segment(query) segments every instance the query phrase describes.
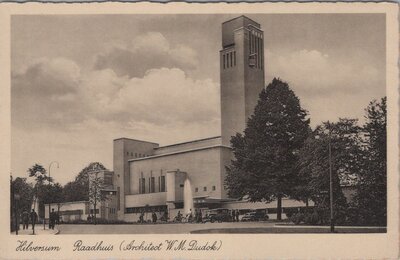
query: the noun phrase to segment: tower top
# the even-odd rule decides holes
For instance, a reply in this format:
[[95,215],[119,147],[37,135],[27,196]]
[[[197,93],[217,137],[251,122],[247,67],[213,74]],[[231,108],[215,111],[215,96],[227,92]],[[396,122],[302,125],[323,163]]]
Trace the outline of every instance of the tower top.
[[246,16],[242,15],[242,16],[237,17],[222,23],[222,46],[223,48],[228,47],[234,44],[234,31],[240,28],[247,28],[250,26],[254,27],[261,31],[260,24],[254,21]]

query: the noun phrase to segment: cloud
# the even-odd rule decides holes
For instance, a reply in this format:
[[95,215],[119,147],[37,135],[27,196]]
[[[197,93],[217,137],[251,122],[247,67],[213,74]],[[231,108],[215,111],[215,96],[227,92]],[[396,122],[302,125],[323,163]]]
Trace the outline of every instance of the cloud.
[[271,81],[273,77],[278,77],[287,82],[299,97],[303,107],[309,111],[313,127],[323,121],[329,120],[334,121],[344,117],[358,118],[362,121],[364,114],[363,110],[373,98],[379,98],[385,95],[385,74],[385,70],[366,60],[367,55],[361,56],[357,55],[344,57],[337,57],[333,55],[329,55],[317,50],[304,50],[272,52],[266,49],[266,78],[267,84]]
[[100,75],[104,76],[105,72],[101,71],[92,74],[89,78],[84,81],[83,89],[92,93],[85,94],[86,98],[86,102],[90,104],[93,117],[106,121],[118,121],[122,123],[133,121],[138,121],[149,122],[159,125],[163,125],[173,122],[206,122],[214,119],[219,116],[219,88],[217,84],[208,79],[204,80],[194,80],[187,76],[184,71],[176,68],[171,69],[165,68],[148,70],[143,78],[121,78],[114,74],[109,72],[107,79],[102,79],[103,84],[99,85],[95,84],[96,80]]
[[209,79],[197,80],[190,78],[183,70],[175,68],[148,69],[144,76],[131,78],[127,76],[120,76],[111,69],[95,70],[83,74],[74,62],[59,58],[54,60],[43,59],[35,62],[22,73],[12,75],[12,119],[15,124],[26,127],[50,126],[56,128],[70,129],[90,119],[121,124],[144,122],[159,126],[177,123],[183,124],[200,123],[207,124],[219,118],[219,88],[218,84]]
[[94,67],[96,70],[111,69],[115,71],[117,75],[122,76],[126,75],[130,77],[142,77],[148,69],[163,68],[179,68],[187,72],[188,72],[198,67],[198,56],[196,51],[189,47],[179,44],[173,47],[166,38],[160,32],[149,32],[138,36],[128,45],[120,43],[109,46],[104,54],[98,54],[95,59]]
[[300,50],[289,52],[272,52],[266,49],[266,68],[267,82],[271,81],[272,77],[279,77],[287,81],[300,93],[315,96],[325,96],[340,92],[353,95],[367,89],[372,91],[382,89],[385,83],[379,76],[380,70],[368,61],[356,56],[349,56],[344,59],[338,57],[330,56],[317,50]]
[[13,122],[21,126],[26,125],[33,127],[44,124],[49,125],[65,125],[82,119],[83,115],[81,111],[77,110],[76,108],[84,109],[79,98],[81,73],[79,66],[72,61],[62,58],[44,59],[37,60],[30,64],[22,71],[12,75],[11,90],[12,99],[11,102],[12,109],[11,114]]

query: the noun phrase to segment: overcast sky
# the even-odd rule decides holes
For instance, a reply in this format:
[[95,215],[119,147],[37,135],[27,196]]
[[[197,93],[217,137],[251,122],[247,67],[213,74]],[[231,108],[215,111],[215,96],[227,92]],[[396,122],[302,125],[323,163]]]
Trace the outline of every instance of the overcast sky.
[[[11,25],[12,93],[12,172],[14,176],[26,176],[27,168],[38,162],[48,169],[50,161],[59,161],[60,169],[53,164],[50,175],[63,184],[73,179],[80,170],[92,161],[99,161],[112,170],[113,139],[123,137],[157,142],[162,145],[220,135],[219,80],[219,51],[221,47],[221,23],[238,15],[83,15],[13,16]],[[308,110],[313,128],[323,121],[346,117],[363,119],[364,109],[372,99],[379,99],[385,95],[385,16],[378,14],[291,14],[255,15],[247,15],[261,24],[265,39],[266,85],[276,76],[287,82],[300,99],[302,107]]]

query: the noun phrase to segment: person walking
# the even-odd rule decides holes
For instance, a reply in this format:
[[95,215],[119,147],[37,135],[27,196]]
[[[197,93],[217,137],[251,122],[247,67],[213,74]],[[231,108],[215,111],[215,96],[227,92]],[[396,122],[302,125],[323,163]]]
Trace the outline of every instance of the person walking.
[[156,223],[157,221],[157,216],[155,212],[153,211],[152,215],[152,219],[153,223]]
[[54,208],[53,208],[51,213],[50,214],[50,220],[49,218],[50,224],[50,228],[54,230],[56,219],[56,213],[54,212]]
[[236,210],[232,210],[231,215],[232,213],[231,218],[232,216],[232,222],[235,222],[236,220]]
[[236,222],[239,222],[239,210],[236,210]]
[[32,209],[32,212],[30,214],[30,218],[32,226],[33,234],[35,234],[35,226],[38,216],[34,209]]
[[24,210],[22,214],[23,230],[28,229],[29,223],[29,214],[27,210]]
[[139,223],[143,223],[144,221],[144,214],[142,211],[139,217]]

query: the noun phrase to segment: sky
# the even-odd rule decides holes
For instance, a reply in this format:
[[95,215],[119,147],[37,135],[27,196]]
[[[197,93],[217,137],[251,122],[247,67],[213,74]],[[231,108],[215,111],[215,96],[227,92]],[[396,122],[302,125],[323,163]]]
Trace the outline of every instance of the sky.
[[[221,47],[221,23],[239,15],[235,14],[170,15],[14,15],[11,20],[11,164],[13,176],[27,177],[27,169],[37,162],[47,169],[52,161],[57,161],[59,165],[52,163],[51,176],[62,185],[72,180],[90,162],[99,161],[112,171],[113,139],[124,137],[155,142],[164,145],[220,135],[219,64],[219,51]],[[336,121],[340,118],[359,118],[362,124],[366,108],[370,101],[385,96],[386,77],[385,14],[249,14],[250,18],[260,23],[264,34],[266,85],[276,76],[287,82],[299,98],[302,107],[308,111],[312,128],[326,120]]]

